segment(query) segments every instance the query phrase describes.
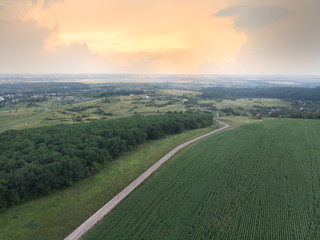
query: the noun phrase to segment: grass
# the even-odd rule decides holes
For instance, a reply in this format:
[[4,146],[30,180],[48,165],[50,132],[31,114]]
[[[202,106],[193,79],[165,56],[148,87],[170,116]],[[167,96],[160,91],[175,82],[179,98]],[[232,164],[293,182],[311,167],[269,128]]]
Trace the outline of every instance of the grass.
[[43,111],[45,111],[44,110],[43,106],[37,107],[27,108],[24,106],[19,106],[15,108],[11,108],[1,109],[0,112],[0,128],[3,127],[4,127],[12,123],[17,122],[19,121],[37,114]]
[[220,109],[225,108],[230,108],[241,107],[247,110],[248,106],[252,107],[254,105],[268,107],[282,107],[287,106],[290,104],[288,102],[278,99],[268,99],[256,98],[250,99],[246,98],[242,98],[240,99],[233,100],[225,99],[221,100],[223,101],[209,100],[202,100],[198,103],[210,103],[214,105],[218,108]]
[[253,122],[258,122],[262,120],[260,120],[254,119],[241,116],[226,116],[217,118],[216,119],[224,122],[228,124],[233,128],[239,127],[239,126],[247,124]]
[[201,94],[201,93],[194,91],[183,90],[167,89],[161,89],[157,91],[161,94],[176,96],[189,95],[196,96]]
[[[12,208],[1,214],[0,215],[0,239],[62,239],[78,226],[119,192],[155,162],[172,149],[181,143],[210,131],[216,127],[212,126],[207,128],[188,131],[181,134],[169,136],[168,138],[154,141],[150,141],[136,147],[131,151],[124,154],[119,158],[109,163],[102,171],[91,177],[78,182],[71,187],[56,192],[49,196],[43,197]],[[122,161],[123,167],[123,173],[120,172],[120,161]]]
[[320,207],[320,122],[316,120],[302,120],[280,119],[255,122],[230,131],[224,132],[206,139],[184,152],[175,159],[167,163],[165,167],[150,178],[106,217],[85,239],[229,239],[289,239],[320,239],[319,217]]

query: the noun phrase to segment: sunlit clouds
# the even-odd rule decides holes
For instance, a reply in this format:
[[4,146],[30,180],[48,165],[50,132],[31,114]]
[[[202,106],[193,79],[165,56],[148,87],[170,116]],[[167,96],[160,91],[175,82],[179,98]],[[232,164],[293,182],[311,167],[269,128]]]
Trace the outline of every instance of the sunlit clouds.
[[[230,0],[225,1],[219,0],[165,0],[161,1],[145,0],[130,1],[126,0],[113,1],[109,0],[69,0],[59,1],[1,0],[0,5],[0,30],[3,34],[0,40],[0,72],[39,73],[81,73],[85,72],[102,73],[159,73],[194,74],[203,73],[207,74],[240,73],[251,74],[290,73],[290,67],[296,68],[294,74],[316,73],[320,72],[311,61],[318,61],[320,55],[304,54],[303,58],[309,67],[303,67],[299,70],[300,61],[295,58],[294,46],[306,43],[307,37],[292,42],[292,48],[285,44],[284,39],[287,31],[291,38],[302,34],[295,24],[304,20],[304,25],[315,26],[315,17],[304,19],[306,12],[313,14],[314,8],[308,6],[317,3],[312,0],[307,0],[303,8],[295,1],[254,1],[246,0],[242,1]],[[297,55],[301,55],[309,46],[298,47]],[[319,34],[314,34],[314,39],[319,40]]]

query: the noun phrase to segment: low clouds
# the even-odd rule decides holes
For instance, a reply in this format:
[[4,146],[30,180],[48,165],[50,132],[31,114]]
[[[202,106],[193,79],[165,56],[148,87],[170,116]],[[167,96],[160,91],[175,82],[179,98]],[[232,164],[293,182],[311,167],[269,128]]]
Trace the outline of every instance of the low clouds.
[[196,73],[198,69],[200,73],[283,74],[320,74],[320,29],[319,0],[241,0],[241,6],[238,0],[169,0],[159,1],[139,0],[135,2],[124,0],[94,0],[90,1],[80,0],[0,0],[0,72],[27,73],[70,73],[93,72],[116,73]]
[[[0,27],[0,31],[6,35],[0,44],[0,52],[5,51],[5,55],[0,56],[0,72],[35,73],[54,72],[76,73],[81,72],[128,73],[197,73],[199,64],[205,61],[216,61],[220,66],[229,61],[233,61],[245,39],[243,35],[234,30],[230,23],[226,28],[222,28],[221,24],[224,20],[214,21],[210,16],[212,0],[206,0],[201,3],[193,0],[188,3],[182,0],[169,0],[159,1],[139,0],[135,2],[124,0],[115,1],[111,0],[94,0],[90,1],[82,0],[67,0],[60,3],[56,1],[34,0],[0,0],[0,6],[5,7],[6,15],[0,14],[3,20],[10,21],[6,28],[3,23]],[[227,41],[221,40],[224,36],[233,40]],[[209,31],[216,28],[215,32]]]
[[[0,17],[0,30],[1,34],[0,41],[0,72],[5,73],[71,73],[94,72],[104,72],[106,69],[101,60],[96,54],[92,53],[86,43],[79,43],[75,42],[68,45],[56,45],[54,49],[50,49],[46,48],[46,43],[53,35],[57,35],[58,29],[53,29],[40,25],[37,21],[29,19],[25,20],[18,17],[25,7],[23,2],[30,3],[30,1],[20,1],[18,0],[10,2],[5,0],[0,1],[0,13],[3,12],[2,19]],[[44,7],[60,0],[42,1],[33,0],[31,4],[40,4]],[[16,11],[8,11],[16,8]]]
[[234,27],[240,30],[247,29],[250,30],[260,28],[284,18],[290,16],[293,12],[280,7],[272,6],[251,6],[237,5],[221,10],[212,16],[219,17],[232,17],[234,21]]
[[54,72],[63,73],[92,72],[102,72],[103,68],[100,63],[100,59],[96,54],[92,53],[85,43],[73,43],[67,46],[61,45],[56,46],[54,50],[46,49],[45,46],[47,39],[54,33],[53,30],[40,26],[35,21],[29,20],[24,22],[20,21],[0,22],[0,32],[5,33],[1,35],[0,42],[0,72],[13,73],[50,73]]
[[9,5],[20,2],[23,3],[32,3],[33,5],[40,4],[43,6],[41,7],[49,7],[51,4],[59,2],[63,2],[65,0],[0,0],[0,5],[8,6]]
[[51,34],[50,30],[39,26],[33,21],[28,21],[24,22],[17,20],[8,22],[0,23],[0,32],[4,34],[2,34],[0,40],[0,71],[15,72],[15,70],[20,68],[20,71],[27,71],[31,66],[33,61],[40,58],[42,54],[42,49],[44,42]]
[[320,16],[318,13],[320,0],[307,0],[303,1],[293,0],[284,0],[280,1],[270,0],[261,0],[259,6],[253,0],[245,0],[241,6],[235,5],[221,10],[214,14],[215,17],[231,18],[236,29],[241,32],[244,32],[248,38],[247,42],[243,46],[237,58],[236,64],[233,68],[228,69],[228,73],[255,74],[282,74],[315,75],[320,74],[319,63],[320,65],[320,27],[319,29]]

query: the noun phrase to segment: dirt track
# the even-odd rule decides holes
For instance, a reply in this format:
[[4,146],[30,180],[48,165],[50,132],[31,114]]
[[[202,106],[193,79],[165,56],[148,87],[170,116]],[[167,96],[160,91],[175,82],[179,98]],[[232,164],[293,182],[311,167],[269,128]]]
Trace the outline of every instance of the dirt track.
[[27,121],[37,117],[46,113],[50,111],[47,106],[52,103],[52,102],[56,100],[55,98],[54,100],[53,100],[50,102],[44,105],[45,111],[42,112],[37,114],[24,119],[14,123],[8,125],[0,128],[0,130],[12,127],[13,126],[14,126]]
[[118,194],[100,209],[82,224],[69,235],[64,240],[75,240],[79,239],[91,229],[95,225],[100,221],[118,204],[127,196],[138,186],[156,170],[165,162],[173,156],[177,152],[181,149],[194,142],[208,136],[223,130],[229,127],[229,125],[218,120],[216,121],[225,126],[208,133],[188,141],[178,146],[172,150],[153,165],[148,169],[141,175]]

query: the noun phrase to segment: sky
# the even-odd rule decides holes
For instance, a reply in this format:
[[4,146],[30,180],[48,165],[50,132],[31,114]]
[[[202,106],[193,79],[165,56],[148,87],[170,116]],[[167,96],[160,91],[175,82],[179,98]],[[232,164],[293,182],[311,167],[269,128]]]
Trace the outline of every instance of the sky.
[[320,4],[320,0],[134,0],[0,0],[0,73],[106,73],[137,74],[239,74],[254,75],[259,74],[320,75]]

